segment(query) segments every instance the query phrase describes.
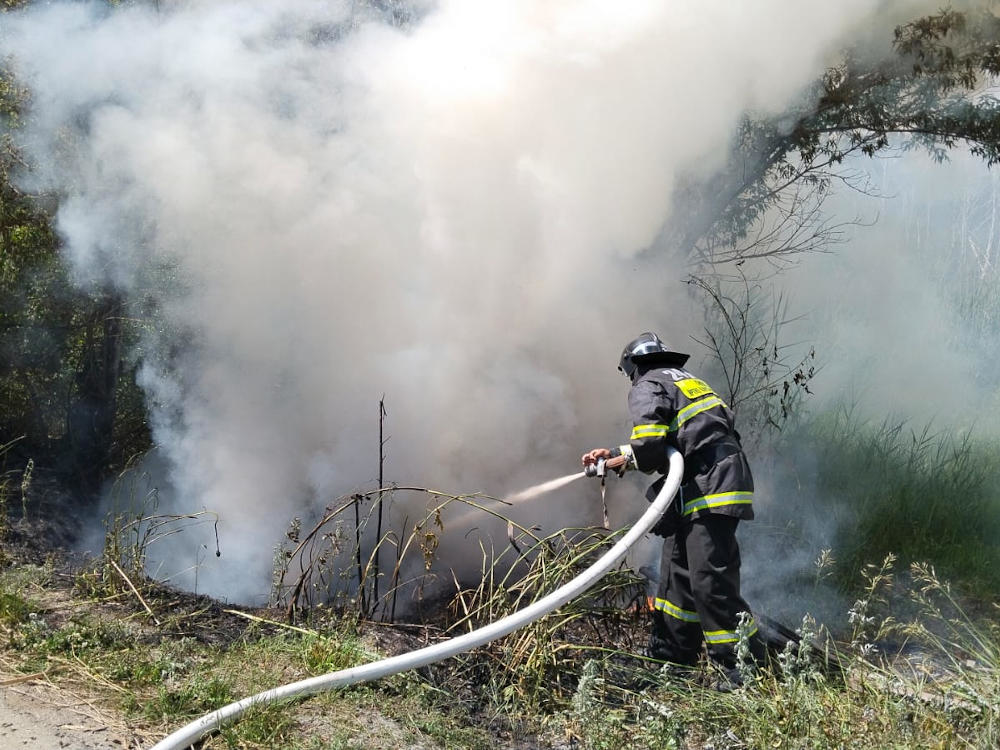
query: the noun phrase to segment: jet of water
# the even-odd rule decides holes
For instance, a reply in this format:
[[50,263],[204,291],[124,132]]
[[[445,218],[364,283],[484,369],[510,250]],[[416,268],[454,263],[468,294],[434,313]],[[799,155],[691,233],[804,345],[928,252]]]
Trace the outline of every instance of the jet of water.
[[510,503],[514,503],[533,499],[543,494],[557,489],[585,476],[585,472],[579,472],[565,476],[532,486],[505,498],[504,501]]

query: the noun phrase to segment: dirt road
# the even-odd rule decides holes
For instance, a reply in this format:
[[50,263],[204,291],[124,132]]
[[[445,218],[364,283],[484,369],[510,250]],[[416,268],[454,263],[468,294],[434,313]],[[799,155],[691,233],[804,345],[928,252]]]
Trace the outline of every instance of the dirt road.
[[27,748],[34,750],[121,750],[130,746],[109,723],[99,710],[80,697],[41,683],[23,682],[5,685],[13,676],[0,673],[0,750],[20,750]]

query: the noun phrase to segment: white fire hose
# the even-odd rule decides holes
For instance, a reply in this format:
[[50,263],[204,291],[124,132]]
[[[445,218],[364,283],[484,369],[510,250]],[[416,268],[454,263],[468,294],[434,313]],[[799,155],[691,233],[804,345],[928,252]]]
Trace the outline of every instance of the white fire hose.
[[490,642],[540,618],[585,592],[624,557],[632,545],[648,532],[664,512],[679,488],[683,472],[683,459],[677,451],[668,448],[669,471],[664,485],[652,504],[629,531],[593,565],[576,577],[546,596],[521,610],[476,630],[427,647],[360,666],[345,669],[281,686],[224,706],[188,724],[157,743],[151,750],[182,750],[237,718],[252,707],[296,696],[305,696],[366,681],[371,681],[434,663]]

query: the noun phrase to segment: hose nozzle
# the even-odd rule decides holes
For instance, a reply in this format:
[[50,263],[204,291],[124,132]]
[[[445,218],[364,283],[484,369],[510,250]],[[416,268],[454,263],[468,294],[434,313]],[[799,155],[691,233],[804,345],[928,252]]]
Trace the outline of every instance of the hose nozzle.
[[606,460],[602,458],[595,463],[587,464],[584,472],[586,477],[595,478],[603,478],[606,476],[605,467]]

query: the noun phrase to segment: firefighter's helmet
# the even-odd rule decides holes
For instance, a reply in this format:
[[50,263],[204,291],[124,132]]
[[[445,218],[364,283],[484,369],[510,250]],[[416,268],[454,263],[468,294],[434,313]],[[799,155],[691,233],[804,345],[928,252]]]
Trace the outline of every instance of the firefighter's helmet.
[[683,366],[689,358],[689,355],[671,350],[655,333],[645,332],[626,345],[622,352],[618,369],[626,375],[630,380],[634,379],[638,367],[642,364],[662,363],[679,366]]

